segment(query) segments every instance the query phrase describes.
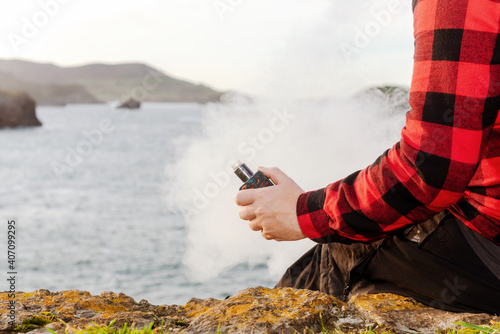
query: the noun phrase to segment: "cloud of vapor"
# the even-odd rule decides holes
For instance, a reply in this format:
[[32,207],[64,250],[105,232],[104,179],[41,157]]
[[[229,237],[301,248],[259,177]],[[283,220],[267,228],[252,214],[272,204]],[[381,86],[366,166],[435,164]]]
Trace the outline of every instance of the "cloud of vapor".
[[320,188],[372,163],[384,150],[392,146],[399,138],[404,119],[404,112],[399,105],[406,94],[388,99],[381,94],[372,93],[350,99],[328,99],[320,101],[297,101],[293,102],[261,101],[250,103],[234,102],[223,105],[208,105],[203,123],[203,131],[197,136],[177,145],[182,148],[175,163],[166,167],[165,191],[169,207],[183,214],[188,232],[188,245],[184,260],[192,279],[197,280],[209,279],[240,263],[267,264],[270,272],[276,278],[305,251],[314,244],[310,241],[276,243],[264,240],[259,234],[250,230],[245,222],[239,219],[234,197],[242,182],[233,174],[231,167],[236,160],[244,161],[254,171],[258,165],[279,167],[307,191]]
[[[278,243],[267,241],[247,227],[247,223],[239,219],[234,197],[241,183],[230,167],[239,159],[255,171],[258,166],[277,166],[290,176],[306,191],[319,189],[371,164],[375,159],[398,140],[404,121],[406,92],[399,92],[387,96],[378,91],[355,95],[369,86],[408,82],[411,70],[411,54],[406,54],[406,47],[399,47],[397,42],[408,42],[406,24],[411,31],[411,11],[399,0],[381,0],[372,2],[364,1],[365,7],[337,2],[330,3],[315,22],[299,22],[288,40],[284,40],[261,66],[261,72],[249,76],[250,86],[260,83],[263,96],[274,98],[256,98],[252,101],[236,95],[224,104],[209,105],[204,112],[202,131],[195,137],[179,139],[176,163],[166,167],[165,192],[169,208],[183,214],[188,232],[188,245],[184,260],[192,279],[200,281],[214,277],[223,271],[242,263],[267,265],[272,276],[278,278],[288,266],[314,244],[308,240]],[[401,11],[379,22],[380,32],[371,35],[367,44],[357,43],[358,31],[369,31],[377,20],[375,13],[389,10],[390,3],[395,1],[401,6]],[[341,43],[349,43],[360,50],[348,59],[339,47]]]
[[363,0],[354,4],[348,2],[330,1],[314,21],[308,20],[300,20],[300,16],[296,16],[297,22],[291,25],[288,36],[277,43],[261,64],[260,70],[249,78],[248,88],[258,86],[261,93],[266,96],[279,96],[285,98],[292,96],[299,97],[349,96],[367,87],[386,84],[407,85],[411,79],[413,46],[411,2],[400,0]]

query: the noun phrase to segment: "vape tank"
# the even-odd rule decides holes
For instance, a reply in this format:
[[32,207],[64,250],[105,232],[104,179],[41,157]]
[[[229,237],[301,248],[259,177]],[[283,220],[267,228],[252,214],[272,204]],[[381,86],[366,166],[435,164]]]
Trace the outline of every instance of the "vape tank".
[[274,185],[275,184],[260,171],[254,173],[250,170],[246,164],[239,161],[237,161],[233,166],[234,173],[245,183],[240,187],[240,190],[255,188],[260,188]]

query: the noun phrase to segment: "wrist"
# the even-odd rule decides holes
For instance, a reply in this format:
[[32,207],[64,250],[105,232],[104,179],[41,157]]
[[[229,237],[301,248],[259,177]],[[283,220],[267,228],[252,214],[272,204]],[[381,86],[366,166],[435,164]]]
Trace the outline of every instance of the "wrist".
[[329,217],[323,209],[325,195],[324,189],[320,189],[320,190],[303,193],[298,197],[297,202],[296,211],[298,224],[304,236],[310,239],[317,239],[322,237],[321,231],[327,230],[329,223]]

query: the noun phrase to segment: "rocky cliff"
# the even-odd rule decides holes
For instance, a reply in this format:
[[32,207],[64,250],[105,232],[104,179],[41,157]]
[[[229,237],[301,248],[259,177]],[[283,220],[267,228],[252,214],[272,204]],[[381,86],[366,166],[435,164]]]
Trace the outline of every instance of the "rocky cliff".
[[35,108],[36,106],[35,101],[26,94],[22,93],[4,91],[0,91],[0,128],[7,127],[30,126],[39,126],[43,124],[37,119]]
[[461,321],[477,325],[491,325],[497,323],[500,318],[484,314],[453,313],[437,310],[423,305],[410,298],[389,294],[366,295],[356,297],[346,304],[328,295],[313,291],[288,288],[274,289],[256,287],[243,290],[225,300],[208,299],[202,300],[193,298],[184,306],[172,305],[155,306],[144,300],[137,302],[122,293],[105,292],[98,296],[82,291],[73,291],[51,292],[47,290],[38,290],[29,293],[17,292],[14,297],[7,292],[0,293],[0,333],[30,332],[35,333],[50,333],[45,327],[60,333],[70,333],[93,326],[122,326],[126,323],[140,329],[150,325],[157,329],[162,328],[162,333],[319,333],[325,330],[332,333],[338,330],[346,333],[364,331],[370,328],[375,332],[414,333],[434,333],[460,327],[456,322]]

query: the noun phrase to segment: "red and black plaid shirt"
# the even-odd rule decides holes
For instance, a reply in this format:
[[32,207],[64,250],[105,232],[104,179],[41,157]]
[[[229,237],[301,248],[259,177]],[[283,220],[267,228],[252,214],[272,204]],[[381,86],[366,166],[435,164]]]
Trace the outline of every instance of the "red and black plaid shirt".
[[297,202],[297,213],[300,226],[306,236],[318,242],[371,242],[388,236],[410,225],[424,221],[446,208],[467,226],[495,242],[500,243],[500,118],[498,114],[500,107],[500,0],[413,0],[415,48],[413,75],[409,101],[411,107],[401,134],[401,140],[377,159],[372,165],[320,190],[302,194]]

